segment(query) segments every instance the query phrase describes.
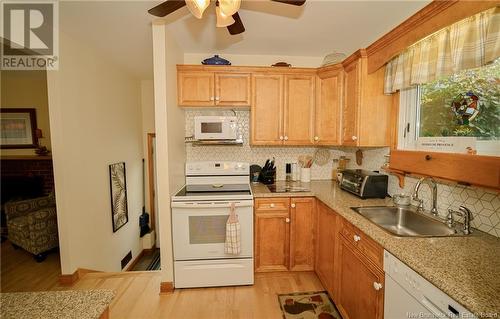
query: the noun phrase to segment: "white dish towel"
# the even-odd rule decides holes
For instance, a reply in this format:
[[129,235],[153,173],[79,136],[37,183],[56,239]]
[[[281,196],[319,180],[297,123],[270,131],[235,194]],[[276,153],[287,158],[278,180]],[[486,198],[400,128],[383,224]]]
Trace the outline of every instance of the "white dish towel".
[[239,220],[237,215],[235,211],[235,203],[231,203],[230,210],[230,214],[226,224],[225,252],[227,254],[239,255],[241,251],[241,233]]

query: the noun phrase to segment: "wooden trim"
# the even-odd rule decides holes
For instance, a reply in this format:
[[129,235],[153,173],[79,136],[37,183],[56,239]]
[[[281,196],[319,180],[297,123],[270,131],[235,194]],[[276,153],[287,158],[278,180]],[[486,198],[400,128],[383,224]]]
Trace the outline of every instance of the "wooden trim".
[[40,155],[2,155],[0,158],[0,160],[31,160],[33,161],[38,160],[36,161],[45,160],[52,160],[52,156],[50,155],[38,156]]
[[145,250],[143,249],[129,264],[124,271],[131,271],[135,266],[138,262],[143,256],[145,254]]
[[412,151],[392,150],[390,158],[389,170],[395,170],[405,174],[413,174],[425,176],[431,176],[447,180],[469,184],[487,188],[500,189],[500,157],[448,153],[444,153],[421,151]]
[[365,49],[358,49],[358,50],[342,61],[342,65],[345,69],[346,68],[353,64],[358,62],[359,59],[365,58],[367,57],[367,53]]
[[335,76],[339,74],[339,72],[343,70],[343,66],[341,62],[336,64],[330,65],[323,67],[318,68],[317,70],[317,74],[320,79],[331,78],[329,77]]
[[59,284],[63,286],[71,286],[77,282],[80,278],[79,274],[79,270],[77,269],[71,274],[61,274],[59,277]]
[[174,287],[173,282],[160,282],[160,294],[169,294],[174,292]]
[[99,317],[99,319],[109,319],[109,307],[110,306],[106,307],[102,314]]
[[59,281],[60,285],[65,286],[71,286],[75,284],[76,282],[82,278],[88,273],[101,272],[99,271],[82,268],[79,268],[76,270],[71,274],[61,274],[59,277]]
[[155,191],[154,182],[155,178],[154,173],[154,163],[153,142],[153,138],[155,138],[155,133],[147,133],[147,150],[148,172],[148,182],[149,196],[150,228],[151,230],[155,230],[155,213],[156,215],[155,208]]
[[202,65],[191,65],[177,64],[177,71],[202,72],[211,72],[240,73],[256,73],[279,74],[308,74],[315,75],[317,71],[317,68],[305,68],[283,67],[252,66],[224,66]]
[[368,64],[368,73],[374,72],[390,60],[409,46],[431,34],[451,24],[478,13],[498,5],[498,1],[478,1],[456,0],[441,0],[432,2],[406,20],[366,48],[369,59]]

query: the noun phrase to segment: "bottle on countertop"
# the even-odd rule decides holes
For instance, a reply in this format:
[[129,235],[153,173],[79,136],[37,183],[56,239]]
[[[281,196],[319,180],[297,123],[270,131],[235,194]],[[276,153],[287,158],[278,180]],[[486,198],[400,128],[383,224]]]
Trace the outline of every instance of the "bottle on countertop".
[[287,182],[292,181],[292,164],[290,163],[286,163],[286,180]]

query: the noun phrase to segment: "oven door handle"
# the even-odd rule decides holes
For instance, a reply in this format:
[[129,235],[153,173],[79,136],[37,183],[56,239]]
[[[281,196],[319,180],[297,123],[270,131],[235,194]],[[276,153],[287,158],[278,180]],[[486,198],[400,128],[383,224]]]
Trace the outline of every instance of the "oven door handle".
[[171,207],[174,208],[230,208],[231,204],[231,203],[235,203],[235,207],[253,207],[253,201],[237,201],[231,202],[227,201],[229,202],[172,202]]

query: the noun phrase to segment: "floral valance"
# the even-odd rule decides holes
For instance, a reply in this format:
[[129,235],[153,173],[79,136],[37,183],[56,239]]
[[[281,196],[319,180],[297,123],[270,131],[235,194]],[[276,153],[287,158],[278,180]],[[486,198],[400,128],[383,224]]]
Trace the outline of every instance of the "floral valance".
[[386,94],[394,93],[398,90],[425,83],[430,82],[440,77],[452,74],[462,70],[479,67],[491,62],[500,56],[500,7],[495,7],[455,23],[423,39],[409,47],[403,52],[389,61],[386,67],[384,90]]

